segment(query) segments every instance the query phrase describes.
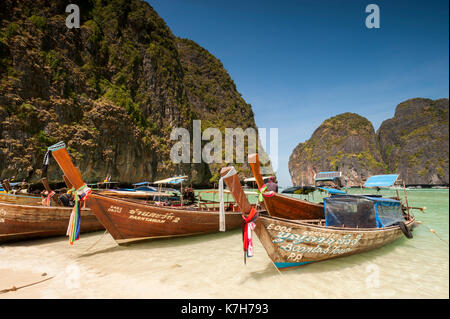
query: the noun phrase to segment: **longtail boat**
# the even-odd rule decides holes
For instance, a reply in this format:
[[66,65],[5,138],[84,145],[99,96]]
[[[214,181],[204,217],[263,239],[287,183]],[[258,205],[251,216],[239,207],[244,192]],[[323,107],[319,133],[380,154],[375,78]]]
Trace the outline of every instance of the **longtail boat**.
[[[165,207],[143,203],[137,201],[102,195],[89,192],[87,185],[84,183],[79,169],[74,166],[63,142],[49,148],[52,155],[66,176],[77,191],[86,201],[86,206],[92,210],[98,219],[113,237],[118,244],[123,244],[150,239],[193,235],[219,232],[219,211],[203,211],[189,207]],[[223,214],[226,230],[242,227],[242,215],[238,212],[228,211]]]
[[96,192],[101,195],[111,196],[116,197],[122,198],[139,199],[154,200],[158,198],[164,198],[171,197],[175,196],[172,194],[161,192],[152,192],[133,190],[134,191],[109,189],[110,190],[104,190]]
[[[347,195],[324,198],[326,219],[310,220],[291,220],[265,215],[261,213],[253,218],[251,225],[271,260],[277,269],[286,270],[314,262],[361,253],[392,243],[405,235],[412,239],[411,230],[415,221],[414,216],[402,213],[401,202],[392,199]],[[225,182],[230,190],[243,213],[248,214],[252,213],[251,207],[236,176],[226,177]],[[222,169],[221,176],[225,175],[227,170]],[[249,248],[244,246],[244,252]]]
[[[72,212],[72,207],[48,206],[42,206],[40,197],[17,197],[17,195],[10,195],[9,199],[15,203],[10,202],[0,201],[0,243],[49,237],[56,236],[61,236],[66,234],[69,218]],[[83,221],[80,232],[86,232],[95,231],[104,229],[90,209],[82,209],[81,214]]]
[[250,154],[248,157],[248,161],[251,168],[260,192],[262,192],[264,204],[268,214],[275,217],[280,217],[290,219],[319,219],[324,217],[324,213],[323,204],[315,203],[307,201],[265,190],[265,185],[260,171],[259,154]]
[[0,193],[0,202],[15,204],[36,205],[41,205],[43,201],[43,198],[38,196],[32,195],[17,194],[5,193]]
[[[73,208],[61,206],[58,202],[57,197],[50,187],[46,178],[41,179],[44,187],[50,195],[46,197],[41,197],[28,195],[0,193],[0,244],[2,243],[65,235],[67,231],[67,227]],[[82,208],[81,213],[83,224],[80,229],[80,232],[89,232],[104,229],[90,209]],[[63,176],[68,188],[71,188],[70,182]]]

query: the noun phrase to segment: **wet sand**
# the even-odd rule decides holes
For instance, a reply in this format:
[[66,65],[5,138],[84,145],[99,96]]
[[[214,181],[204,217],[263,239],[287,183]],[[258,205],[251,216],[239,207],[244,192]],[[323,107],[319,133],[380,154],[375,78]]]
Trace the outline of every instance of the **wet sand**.
[[[26,285],[51,277],[48,281],[18,290],[0,294],[0,299],[7,298],[200,298],[449,298],[448,209],[448,191],[431,195],[422,191],[408,193],[411,205],[428,206],[427,213],[415,213],[417,218],[425,223],[413,230],[414,238],[410,240],[405,237],[390,245],[362,254],[320,262],[282,273],[276,270],[256,236],[254,240],[254,257],[247,259],[247,266],[243,263],[242,236],[239,229],[222,233],[181,238],[154,240],[126,246],[118,246],[110,235],[103,231],[87,234],[81,234],[80,239],[70,246],[66,237],[59,237],[0,245],[0,290]],[[447,244],[431,233],[427,227],[433,228]]]

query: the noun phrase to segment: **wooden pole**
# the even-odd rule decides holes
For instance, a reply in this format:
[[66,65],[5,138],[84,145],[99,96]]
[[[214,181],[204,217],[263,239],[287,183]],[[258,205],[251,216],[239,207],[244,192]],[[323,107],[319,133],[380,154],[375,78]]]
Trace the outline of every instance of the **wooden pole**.
[[181,206],[183,206],[183,188],[182,183],[184,182],[181,181],[180,189],[181,197],[180,195],[181,202]]
[[48,181],[46,177],[43,177],[41,181],[43,185],[46,190],[46,191],[50,193],[52,190],[50,186],[49,185]]
[[248,162],[252,170],[253,175],[254,175],[257,186],[260,188],[264,185],[264,182],[261,174],[260,169],[259,155],[256,153],[254,154],[252,154],[248,155]]
[[405,182],[403,180],[404,191],[405,201],[408,214],[408,219],[410,216],[410,210],[407,197]]

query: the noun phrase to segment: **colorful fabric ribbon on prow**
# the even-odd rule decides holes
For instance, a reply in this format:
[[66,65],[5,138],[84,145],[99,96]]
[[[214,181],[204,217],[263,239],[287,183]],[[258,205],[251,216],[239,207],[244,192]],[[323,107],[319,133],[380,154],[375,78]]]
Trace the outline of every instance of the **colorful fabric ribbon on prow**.
[[92,192],[90,188],[85,184],[77,190],[74,188],[71,189],[71,192],[74,198],[75,204],[70,217],[68,228],[66,234],[69,238],[70,245],[73,245],[74,241],[79,239],[81,219],[81,202],[85,202],[88,197]]
[[246,258],[248,257],[252,257],[253,255],[253,249],[252,232],[256,226],[257,225],[253,222],[259,217],[259,213],[256,211],[255,207],[252,207],[247,217],[243,215],[242,216],[242,217],[244,221],[243,228],[243,241],[244,259],[244,263],[246,263]]
[[[69,220],[69,224],[67,230],[66,235],[69,236],[69,242],[72,246],[74,241],[79,239],[81,219],[81,202],[85,203],[86,200],[91,193],[91,189],[85,184],[78,189],[72,188],[70,191],[74,199],[75,203]],[[65,148],[66,148],[66,144],[62,141],[48,147],[46,155],[45,153],[43,170],[46,174],[46,172],[52,152]]]
[[259,194],[258,198],[259,202],[263,202],[263,196],[266,197],[270,197],[274,196],[274,193],[272,191],[266,194],[265,191],[267,190],[267,186],[265,184],[260,188],[258,188],[257,193]]

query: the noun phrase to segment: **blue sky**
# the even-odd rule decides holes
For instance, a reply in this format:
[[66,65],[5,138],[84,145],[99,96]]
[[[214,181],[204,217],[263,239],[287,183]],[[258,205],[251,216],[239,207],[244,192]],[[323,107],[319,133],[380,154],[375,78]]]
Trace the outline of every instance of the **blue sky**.
[[[289,156],[297,144],[308,139],[314,131],[325,119],[344,112],[355,112],[369,119],[377,130],[382,121],[393,116],[396,105],[405,100],[416,97],[441,98],[449,96],[449,1],[382,1],[330,0],[267,1],[233,0],[224,1],[192,0],[153,0],[148,1],[164,20],[176,36],[192,39],[221,60],[245,100],[252,105],[257,126],[266,128],[277,127],[279,133],[277,177],[281,186],[292,185],[288,169]],[[366,6],[373,3],[380,7],[380,29],[369,29],[365,27]]]

